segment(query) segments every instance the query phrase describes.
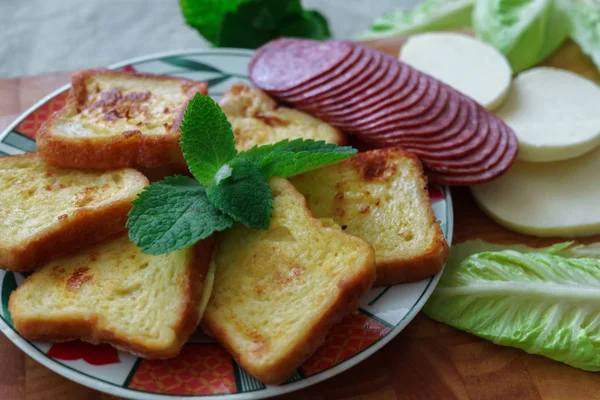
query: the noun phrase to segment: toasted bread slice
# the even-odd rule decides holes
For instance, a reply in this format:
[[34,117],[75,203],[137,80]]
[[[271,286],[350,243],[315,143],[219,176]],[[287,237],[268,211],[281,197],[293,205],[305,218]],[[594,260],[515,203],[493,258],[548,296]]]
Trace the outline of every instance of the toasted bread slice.
[[197,93],[207,94],[207,83],[180,78],[111,70],[84,70],[72,74],[72,87],[65,107],[53,115],[38,131],[37,146],[43,159],[50,164],[65,167],[104,169],[128,167],[156,167],[169,164],[185,165],[179,144],[181,121],[189,100]]
[[50,262],[26,279],[22,286],[12,293],[9,300],[9,309],[15,329],[28,340],[59,341],[79,339],[93,343],[108,343],[118,348],[145,358],[168,358],[177,355],[188,338],[196,328],[212,290],[213,271],[209,269],[214,240],[211,238],[200,242],[196,245],[164,255],[144,255],[128,238],[126,233],[117,237],[88,248],[77,254]]
[[134,169],[123,169],[107,171],[76,170],[52,167],[43,162],[36,153],[29,153],[24,155],[0,157],[0,205],[0,268],[15,271],[30,271],[38,264],[71,252],[125,230],[126,215],[132,207],[131,203],[149,182],[144,175]]
[[294,177],[290,180],[306,198],[310,209],[319,218],[332,218],[343,228],[344,232],[362,238],[375,248],[377,273],[376,285],[388,285],[419,280],[439,272],[449,255],[448,245],[433,212],[426,188],[427,184],[420,161],[410,153],[398,148],[389,148],[363,152],[345,161]]
[[347,144],[347,138],[339,129],[335,128],[323,121],[306,113],[293,109],[279,106],[271,97],[261,90],[247,87],[241,84],[236,84],[229,89],[219,103],[232,126],[235,135],[237,148],[241,151],[249,149],[255,146],[270,144],[286,139],[296,139],[300,138],[320,140],[341,145]]
[[361,239],[345,234],[337,229],[326,227],[308,211],[305,200],[287,180],[273,177],[269,183],[273,193],[273,211],[269,230],[253,230],[238,224],[217,236],[217,248],[213,260],[216,265],[214,290],[201,325],[225,347],[246,370],[264,383],[277,384],[286,380],[303,361],[321,345],[330,327],[344,316],[358,308],[358,298],[370,288],[375,278],[373,248]]

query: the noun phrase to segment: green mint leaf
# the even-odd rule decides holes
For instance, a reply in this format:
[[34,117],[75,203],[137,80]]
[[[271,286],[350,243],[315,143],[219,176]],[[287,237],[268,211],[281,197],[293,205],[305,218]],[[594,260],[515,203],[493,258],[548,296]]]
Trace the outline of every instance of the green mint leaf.
[[207,40],[213,44],[217,43],[218,37],[221,30],[221,25],[226,14],[235,11],[241,3],[246,2],[251,0],[180,0],[180,4],[186,23],[190,26],[195,29]]
[[207,198],[206,189],[193,179],[182,176],[174,176],[155,183],[145,188],[138,198],[133,201],[133,207],[129,214],[129,218],[126,225],[129,229],[129,236],[144,253],[151,254],[165,254],[191,245],[209,236],[214,232],[224,230],[232,226],[233,220],[227,215],[215,208]]
[[221,108],[209,97],[197,93],[194,98],[190,100],[181,125],[181,146],[184,157],[193,175],[202,185],[207,186],[211,184],[216,173],[222,166],[236,156],[235,138],[231,126]]
[[300,0],[179,0],[187,24],[196,29],[203,37],[214,45],[220,47],[231,47],[256,48],[269,41],[281,36],[290,36],[323,39],[331,37],[326,19],[316,11],[307,11],[303,10]]
[[328,165],[339,162],[356,154],[357,150],[349,146],[340,146],[322,141],[297,139],[292,141],[284,140],[271,145],[256,147],[240,153],[239,157],[249,160],[258,165],[260,171],[266,179],[273,176],[277,176],[286,178]]
[[242,158],[237,158],[228,164],[227,172],[216,177],[215,181],[207,190],[208,197],[214,206],[234,219],[253,229],[268,229],[271,216],[272,202],[272,196],[270,188],[266,180],[260,172],[257,165],[252,161]]

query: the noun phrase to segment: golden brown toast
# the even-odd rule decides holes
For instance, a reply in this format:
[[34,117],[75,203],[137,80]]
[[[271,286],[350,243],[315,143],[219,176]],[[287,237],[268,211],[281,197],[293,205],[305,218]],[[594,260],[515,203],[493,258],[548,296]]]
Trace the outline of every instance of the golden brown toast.
[[236,145],[239,151],[246,150],[258,145],[272,144],[285,139],[293,140],[298,138],[320,140],[341,145],[347,145],[347,138],[342,132],[323,121],[306,113],[293,109],[279,106],[273,99],[260,89],[250,88],[241,84],[236,84],[229,89],[219,103],[232,126],[236,141]]
[[93,343],[106,343],[144,358],[167,358],[176,356],[197,326],[212,289],[212,275],[214,271],[209,270],[214,241],[212,237],[187,248],[163,255],[144,255],[127,237],[126,233],[70,256],[52,261],[27,278],[23,284],[10,295],[9,309],[15,329],[26,339],[56,342],[78,339]]
[[307,208],[305,199],[286,179],[272,178],[269,183],[273,194],[273,211],[269,230],[253,230],[239,224],[217,235],[217,247],[213,260],[216,267],[214,290],[201,323],[202,327],[219,341],[250,374],[267,384],[277,384],[286,380],[323,342],[331,326],[349,313],[357,310],[359,298],[370,288],[375,278],[374,255],[372,247],[361,239],[346,234],[337,229],[324,226]]
[[72,87],[66,105],[45,122],[38,132],[37,147],[43,159],[50,164],[65,167],[108,169],[127,167],[157,167],[170,164],[185,165],[179,144],[180,124],[189,100],[197,93],[207,94],[207,83],[180,78],[145,74],[134,72],[99,69],[75,72],[72,76]]
[[344,232],[362,238],[374,247],[376,256],[377,276],[376,285],[390,285],[423,279],[440,271],[449,254],[448,245],[433,212],[426,187],[427,183],[421,164],[416,156],[399,148],[389,148],[362,152],[347,160],[291,178],[291,182],[306,197],[310,209],[319,218],[332,218],[343,228]]
[[127,214],[132,207],[131,203],[149,182],[144,175],[134,169],[120,169],[107,171],[77,170],[49,166],[39,158],[38,153],[29,153],[24,155],[0,157],[0,251],[0,268],[15,271],[28,271],[34,269],[36,265],[77,250],[125,230]]

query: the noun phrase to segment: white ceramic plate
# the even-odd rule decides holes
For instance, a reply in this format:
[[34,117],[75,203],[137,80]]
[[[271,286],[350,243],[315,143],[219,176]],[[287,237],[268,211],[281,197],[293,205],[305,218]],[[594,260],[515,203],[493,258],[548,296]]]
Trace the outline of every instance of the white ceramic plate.
[[[399,333],[414,317],[429,297],[437,283],[440,274],[420,282],[372,289],[361,300],[360,313],[347,318],[334,328],[324,345],[298,369],[287,383],[277,386],[265,386],[247,373],[215,342],[199,333],[192,338],[179,356],[171,360],[147,361],[116,350],[107,345],[96,346],[76,341],[58,344],[27,341],[14,330],[8,310],[9,294],[25,279],[23,274],[0,271],[2,309],[0,313],[0,328],[7,337],[27,354],[48,368],[76,382],[113,395],[138,399],[167,399],[176,397],[234,399],[259,399],[297,390],[329,378],[357,364],[381,348]],[[250,83],[247,75],[247,64],[252,55],[251,51],[235,49],[211,49],[163,53],[129,60],[112,66],[112,68],[133,68],[141,72],[181,76],[209,82],[211,96],[217,100],[234,82]],[[35,150],[35,133],[42,122],[63,105],[66,97],[67,85],[44,98],[25,112],[0,135],[0,155],[21,153]],[[434,212],[449,243],[453,229],[452,206],[449,190],[445,187],[432,186],[430,190]]]

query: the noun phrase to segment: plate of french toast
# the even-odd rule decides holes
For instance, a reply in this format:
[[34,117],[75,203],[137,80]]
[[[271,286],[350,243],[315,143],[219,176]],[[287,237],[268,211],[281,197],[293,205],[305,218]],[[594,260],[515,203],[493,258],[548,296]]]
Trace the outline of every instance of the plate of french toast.
[[252,399],[268,397],[304,388],[349,369],[383,347],[413,319],[433,292],[449,254],[453,225],[452,203],[448,186],[480,185],[503,176],[517,155],[515,132],[487,108],[487,103],[385,53],[352,42],[282,39],[269,42],[256,51],[217,49],[158,54],[127,61],[107,68],[74,72],[71,84],[47,96],[14,121],[0,136],[0,271],[2,308],[0,318],[2,332],[32,358],[65,377],[103,392],[128,398],[155,399],[179,396],[224,396]]

